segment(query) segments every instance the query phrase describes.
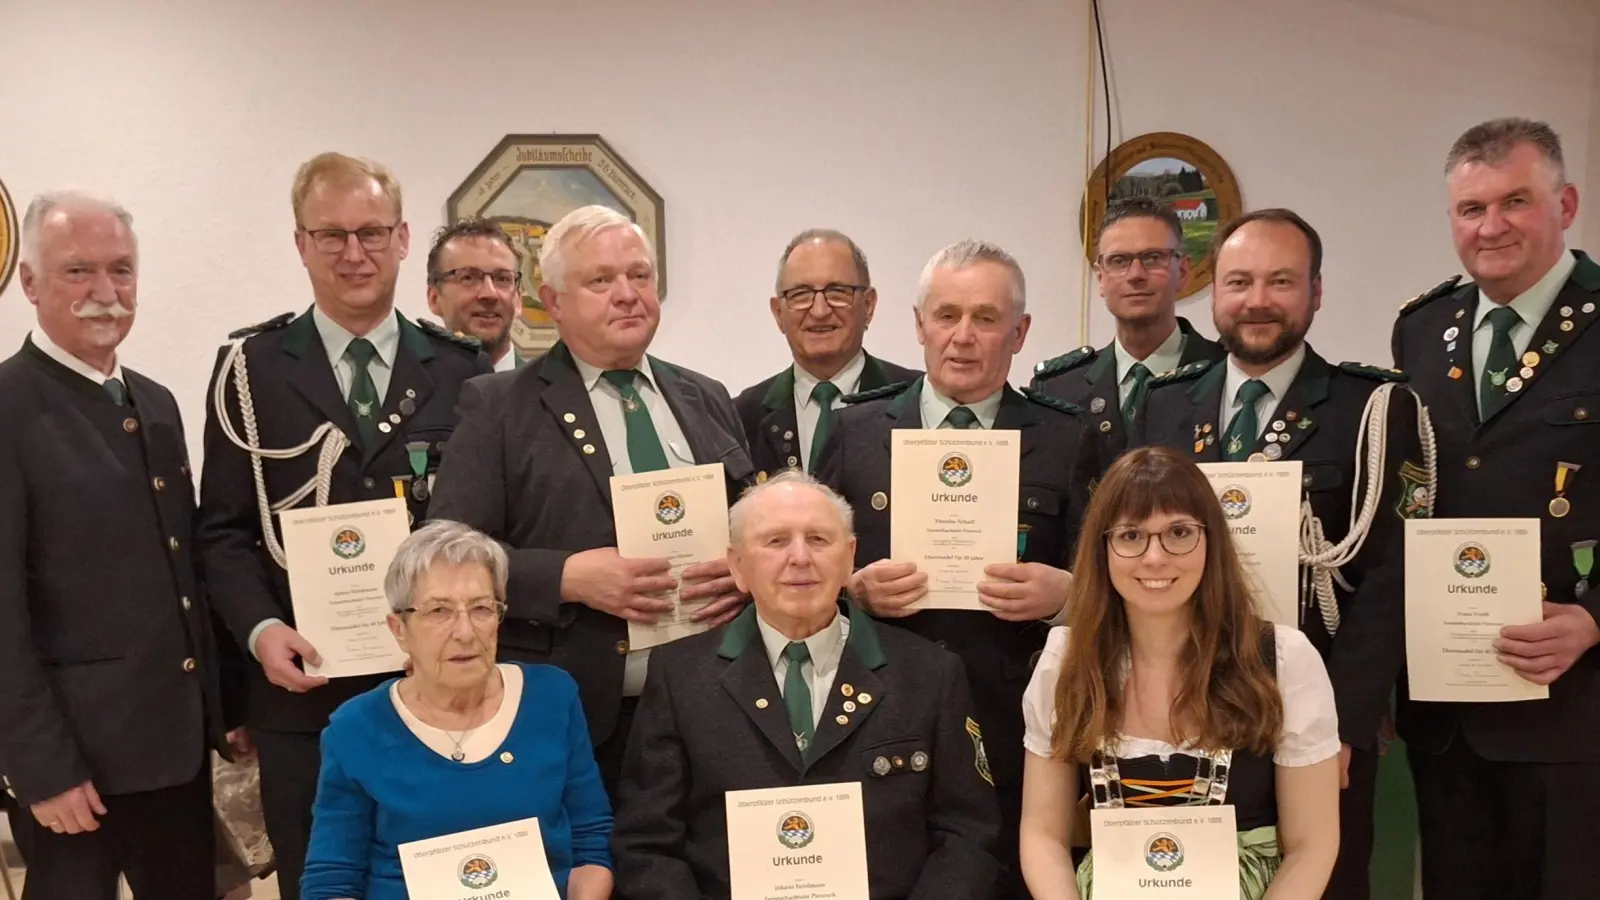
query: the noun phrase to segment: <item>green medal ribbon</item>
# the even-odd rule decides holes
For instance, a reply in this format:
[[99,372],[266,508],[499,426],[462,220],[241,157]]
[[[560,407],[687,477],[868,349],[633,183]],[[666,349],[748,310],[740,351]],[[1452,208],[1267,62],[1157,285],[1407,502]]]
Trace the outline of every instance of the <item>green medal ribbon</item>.
[[1575,568],[1581,578],[1586,580],[1592,571],[1594,562],[1594,549],[1598,542],[1594,540],[1589,540],[1570,544]]
[[410,467],[414,476],[419,479],[425,477],[426,473],[429,443],[425,442],[407,442],[406,447]]

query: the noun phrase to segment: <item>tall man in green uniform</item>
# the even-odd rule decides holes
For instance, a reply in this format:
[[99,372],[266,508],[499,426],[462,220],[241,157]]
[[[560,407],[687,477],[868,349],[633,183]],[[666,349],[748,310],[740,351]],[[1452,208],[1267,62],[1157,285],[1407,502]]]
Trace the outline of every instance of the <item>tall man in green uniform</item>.
[[1036,365],[1032,388],[1089,410],[1102,471],[1128,447],[1128,429],[1135,411],[1147,393],[1149,379],[1193,362],[1220,360],[1225,353],[1218,344],[1196,333],[1188,321],[1176,315],[1177,294],[1188,276],[1191,262],[1185,252],[1182,225],[1174,211],[1156,199],[1139,197],[1113,202],[1102,219],[1093,267],[1102,297],[1116,322],[1116,338],[1098,352],[1088,345]]
[[1548,124],[1506,118],[1473,126],[1455,142],[1445,164],[1449,219],[1457,252],[1472,282],[1455,277],[1404,306],[1393,332],[1394,362],[1408,373],[1429,408],[1439,437],[1439,495],[1436,513],[1443,517],[1512,517],[1540,519],[1543,622],[1504,628],[1495,644],[1501,660],[1531,682],[1550,686],[1548,700],[1508,703],[1409,703],[1402,689],[1397,726],[1408,745],[1419,805],[1423,888],[1427,896],[1466,900],[1509,897],[1572,900],[1597,896],[1591,836],[1600,817],[1600,639],[1600,591],[1592,591],[1595,543],[1600,537],[1600,382],[1600,265],[1582,252],[1567,249],[1563,235],[1578,213],[1578,189],[1566,179],[1560,140]]
[[248,719],[259,748],[263,812],[277,860],[279,887],[285,900],[297,900],[320,765],[319,735],[334,707],[377,684],[384,676],[329,679],[306,675],[298,660],[319,661],[318,650],[296,631],[279,528],[272,515],[277,504],[308,506],[404,497],[414,523],[424,521],[441,450],[454,429],[456,400],[466,379],[491,371],[476,341],[412,323],[393,310],[395,280],[410,243],[398,183],[384,166],[329,152],[302,165],[291,190],[297,250],[310,278],[315,306],[236,333],[220,354],[208,399],[197,543],[212,598],[233,636],[252,658],[248,670]]
[[522,256],[503,229],[492,220],[471,217],[439,228],[427,255],[427,300],[430,311],[441,317],[446,329],[453,333],[478,339],[496,371],[508,371],[524,363],[512,341],[512,329],[522,311]]
[[[1263,209],[1226,223],[1216,236],[1213,318],[1228,355],[1223,362],[1196,362],[1155,380],[1135,423],[1138,442],[1189,451],[1196,462],[1300,460],[1304,495],[1324,539],[1302,549],[1300,555],[1320,557],[1323,564],[1310,566],[1310,587],[1300,599],[1298,623],[1326,662],[1334,689],[1341,743],[1340,854],[1324,895],[1331,900],[1364,900],[1371,895],[1369,864],[1373,842],[1378,734],[1403,657],[1403,518],[1427,516],[1429,481],[1419,430],[1420,404],[1395,371],[1351,363],[1329,364],[1304,341],[1322,299],[1322,242],[1316,231],[1298,215],[1286,209]],[[1369,415],[1384,423],[1382,469],[1364,444]],[[1355,529],[1362,504],[1376,491],[1376,513],[1364,532]]]

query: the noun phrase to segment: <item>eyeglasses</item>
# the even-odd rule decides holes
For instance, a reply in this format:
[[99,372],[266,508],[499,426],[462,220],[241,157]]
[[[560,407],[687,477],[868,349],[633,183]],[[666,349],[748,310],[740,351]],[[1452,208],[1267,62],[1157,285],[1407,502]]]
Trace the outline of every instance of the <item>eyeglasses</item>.
[[310,236],[316,249],[324,253],[333,254],[342,252],[346,247],[350,236],[354,234],[363,249],[373,251],[385,249],[389,245],[392,234],[400,223],[390,226],[367,226],[353,230],[337,229],[301,229]]
[[486,278],[490,281],[494,289],[504,292],[512,290],[520,284],[521,274],[518,270],[507,269],[483,270],[476,267],[461,267],[438,273],[432,280],[435,284],[446,282],[468,289],[476,286]]
[[[1205,529],[1204,525],[1191,522],[1177,522],[1158,532],[1159,542],[1166,553],[1176,556],[1186,555],[1196,549]],[[1125,558],[1139,558],[1147,552],[1151,536],[1150,532],[1129,526],[1110,529],[1104,532],[1108,546],[1115,555]]]
[[1117,275],[1125,274],[1131,267],[1133,261],[1138,260],[1146,271],[1151,273],[1160,272],[1165,274],[1167,267],[1182,251],[1168,249],[1146,250],[1136,254],[1122,253],[1104,254],[1098,262],[1102,271]]
[[453,627],[458,617],[464,612],[474,629],[486,629],[498,625],[507,611],[507,604],[494,600],[493,602],[478,602],[464,607],[442,604],[420,607],[409,607],[399,611],[403,614],[412,614],[420,625],[430,630],[442,631]]
[[821,295],[829,308],[846,308],[852,305],[858,292],[867,290],[867,286],[831,283],[821,288],[816,288],[808,285],[798,286],[785,291],[780,294],[787,308],[793,311],[809,311],[814,307],[817,296]]

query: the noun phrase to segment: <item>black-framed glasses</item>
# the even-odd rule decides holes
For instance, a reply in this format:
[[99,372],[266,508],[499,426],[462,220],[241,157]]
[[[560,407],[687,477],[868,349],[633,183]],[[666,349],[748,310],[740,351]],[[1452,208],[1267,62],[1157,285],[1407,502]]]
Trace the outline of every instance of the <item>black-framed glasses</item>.
[[836,283],[831,283],[821,288],[805,285],[794,287],[780,294],[787,308],[793,311],[808,311],[814,307],[817,297],[821,295],[830,308],[847,308],[853,304],[858,293],[867,290],[867,286]]
[[507,604],[499,601],[480,601],[464,606],[441,604],[403,608],[399,613],[412,615],[419,624],[431,630],[445,630],[453,626],[459,616],[465,613],[470,624],[477,629],[485,629],[498,625],[502,620],[507,610]]
[[471,289],[487,278],[494,289],[504,292],[513,290],[520,284],[521,276],[520,271],[509,269],[484,270],[476,267],[460,267],[438,273],[432,280],[435,284],[447,282],[466,289]]
[[[1205,529],[1203,524],[1191,522],[1176,522],[1156,534],[1163,550],[1170,555],[1178,556],[1185,555],[1195,550]],[[1108,546],[1115,555],[1125,558],[1139,558],[1147,552],[1152,533],[1133,526],[1120,526],[1104,531]]]
[[342,252],[348,244],[350,236],[354,235],[363,249],[370,251],[382,250],[389,246],[394,231],[399,227],[399,223],[388,226],[365,226],[354,230],[338,229],[301,229],[312,239],[314,247],[321,252],[331,254]]
[[1140,262],[1146,272],[1165,272],[1168,265],[1183,252],[1171,249],[1153,249],[1134,253],[1115,253],[1102,255],[1099,261],[1100,268],[1107,273],[1118,275],[1126,274],[1135,260]]

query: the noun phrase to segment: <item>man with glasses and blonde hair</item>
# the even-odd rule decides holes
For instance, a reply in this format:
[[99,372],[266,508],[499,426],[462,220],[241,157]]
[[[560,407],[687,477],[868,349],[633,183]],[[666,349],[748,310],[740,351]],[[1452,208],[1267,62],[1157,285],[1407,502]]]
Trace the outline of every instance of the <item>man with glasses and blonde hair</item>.
[[248,653],[248,718],[261,756],[263,810],[277,860],[280,889],[285,900],[298,900],[319,764],[319,735],[334,707],[378,684],[379,677],[344,678],[332,683],[304,672],[298,661],[318,662],[318,651],[295,630],[282,544],[271,515],[279,505],[304,506],[403,497],[415,524],[425,520],[442,447],[454,428],[456,402],[464,381],[491,369],[476,340],[458,338],[434,326],[413,324],[394,310],[395,283],[410,243],[397,180],[382,164],[326,152],[301,165],[291,189],[295,244],[310,279],[314,305],[305,314],[288,314],[231,334],[211,377],[197,542],[212,598],[233,636]]

